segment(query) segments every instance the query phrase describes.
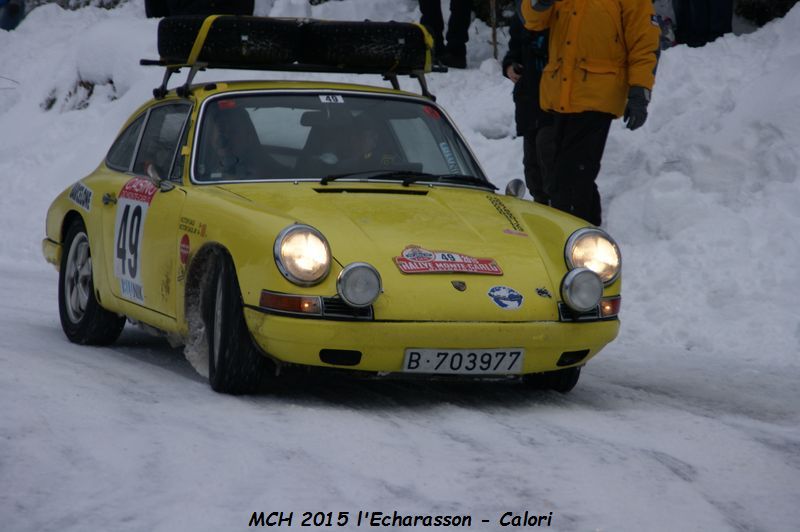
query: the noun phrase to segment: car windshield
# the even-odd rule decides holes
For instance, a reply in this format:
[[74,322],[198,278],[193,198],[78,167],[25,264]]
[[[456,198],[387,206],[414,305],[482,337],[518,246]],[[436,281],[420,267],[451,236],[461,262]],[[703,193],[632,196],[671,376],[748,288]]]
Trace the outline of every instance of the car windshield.
[[430,177],[431,181],[477,185],[487,181],[462,140],[448,121],[433,104],[417,100],[343,93],[242,94],[213,98],[204,105],[193,163],[193,179],[197,182],[234,182],[256,180],[314,179],[324,184],[335,179],[353,179],[398,180],[407,184]]

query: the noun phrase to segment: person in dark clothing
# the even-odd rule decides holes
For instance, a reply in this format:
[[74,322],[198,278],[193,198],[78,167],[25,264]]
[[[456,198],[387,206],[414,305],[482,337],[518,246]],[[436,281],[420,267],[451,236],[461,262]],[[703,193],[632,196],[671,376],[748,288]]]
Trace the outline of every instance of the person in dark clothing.
[[253,15],[254,9],[254,0],[145,0],[145,10],[147,18],[156,18],[181,15],[205,15],[220,14],[243,15]]
[[450,0],[450,17],[448,22],[445,45],[444,24],[440,0],[419,0],[421,15],[421,23],[434,38],[434,58],[450,67],[463,69],[467,67],[466,54],[466,45],[469,37],[468,32],[471,22],[472,7],[471,0]]
[[24,0],[0,0],[0,30],[14,30],[24,17],[25,13],[25,9]]
[[676,21],[675,35],[677,44],[686,44],[691,47],[699,47],[715,40],[722,35],[732,32],[733,0],[674,0],[673,5]]
[[547,49],[548,31],[534,32],[526,30],[518,16],[511,19],[509,48],[502,61],[503,75],[514,82],[513,97],[515,105],[515,118],[517,134],[523,137],[523,164],[526,184],[535,202],[550,205],[550,196],[548,180],[552,177],[555,149],[553,119],[552,115],[542,110],[539,104],[539,87],[543,68],[548,62]]

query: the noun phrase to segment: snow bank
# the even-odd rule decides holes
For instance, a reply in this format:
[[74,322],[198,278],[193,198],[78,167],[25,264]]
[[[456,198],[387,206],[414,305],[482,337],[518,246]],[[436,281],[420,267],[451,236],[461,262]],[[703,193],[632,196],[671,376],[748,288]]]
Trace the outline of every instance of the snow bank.
[[625,257],[625,326],[621,340],[677,344],[695,356],[720,355],[723,359],[732,352],[742,352],[745,359],[765,359],[776,364],[798,364],[800,325],[797,313],[789,311],[798,294],[799,277],[794,266],[800,258],[800,235],[793,229],[800,219],[800,56],[800,7],[751,36],[727,36],[702,48],[675,47],[662,55],[648,122],[641,133],[625,131],[618,122],[612,129],[600,182],[607,214],[607,228],[621,241]]

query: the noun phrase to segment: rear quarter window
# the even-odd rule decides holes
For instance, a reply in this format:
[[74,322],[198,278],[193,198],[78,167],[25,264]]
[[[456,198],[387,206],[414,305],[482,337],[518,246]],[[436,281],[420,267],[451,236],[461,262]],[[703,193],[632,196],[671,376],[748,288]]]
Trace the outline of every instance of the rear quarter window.
[[142,115],[126,128],[118,137],[113,144],[108,153],[106,160],[106,164],[111,168],[120,171],[126,172],[130,169],[137,142],[139,138],[142,126],[144,122],[144,115]]
[[133,169],[134,173],[144,175],[147,169],[147,165],[151,164],[160,176],[165,178],[169,175],[176,152],[181,134],[190,108],[189,104],[170,104],[153,108],[149,114]]

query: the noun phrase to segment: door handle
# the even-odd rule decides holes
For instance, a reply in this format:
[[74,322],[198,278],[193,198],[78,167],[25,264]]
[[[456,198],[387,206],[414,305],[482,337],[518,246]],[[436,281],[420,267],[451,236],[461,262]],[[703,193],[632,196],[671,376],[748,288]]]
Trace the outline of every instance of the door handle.
[[102,203],[105,205],[115,204],[117,203],[117,199],[114,193],[105,193],[102,198]]

